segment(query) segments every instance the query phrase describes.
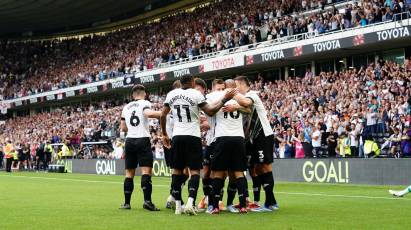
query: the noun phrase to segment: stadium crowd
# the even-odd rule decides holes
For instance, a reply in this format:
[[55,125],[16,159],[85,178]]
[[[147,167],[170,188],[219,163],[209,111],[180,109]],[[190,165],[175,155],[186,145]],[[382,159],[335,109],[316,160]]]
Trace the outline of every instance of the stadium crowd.
[[[278,158],[331,157],[372,157],[384,154],[387,157],[411,157],[411,96],[411,58],[402,65],[389,61],[383,61],[358,69],[352,68],[338,72],[321,72],[317,77],[309,70],[302,77],[292,77],[286,80],[271,81],[260,76],[253,82],[252,89],[259,91],[269,113],[270,122],[275,133],[276,143],[274,155]],[[15,161],[35,160],[39,150],[49,143],[64,143],[72,147],[74,157],[87,159],[94,158],[117,159],[122,157],[122,144],[114,139],[121,136],[119,129],[119,118],[124,102],[104,102],[94,106],[61,108],[49,113],[40,113],[36,115],[9,119],[1,128],[0,139],[3,143],[11,139],[17,151]],[[155,158],[164,158],[158,120],[151,120],[152,148]],[[161,110],[164,96],[151,94],[149,98],[155,110]],[[81,142],[106,141],[114,145],[107,147],[94,144],[91,151],[86,145],[80,145]],[[23,149],[30,149],[25,152],[29,156],[24,156]]]
[[[271,0],[267,1],[241,0],[232,1],[222,0],[197,8],[192,11],[181,12],[155,22],[144,24],[103,35],[85,36],[81,40],[77,38],[61,40],[13,42],[0,40],[0,95],[5,99],[15,98],[38,93],[112,78],[125,73],[136,72],[154,68],[161,64],[188,58],[192,59],[200,55],[218,51],[308,32],[318,34],[330,31],[362,26],[389,20],[393,20],[393,15],[410,10],[411,0],[373,0],[349,1],[340,8],[324,8],[328,4],[335,3],[335,0],[295,0],[283,1]],[[313,9],[319,10],[307,13],[303,12]]]

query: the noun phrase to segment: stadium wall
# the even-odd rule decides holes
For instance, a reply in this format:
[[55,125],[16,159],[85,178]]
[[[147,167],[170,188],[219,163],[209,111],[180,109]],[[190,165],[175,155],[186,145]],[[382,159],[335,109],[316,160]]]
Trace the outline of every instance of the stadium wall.
[[[411,166],[411,159],[334,159],[276,159],[274,163],[274,176],[277,181],[294,182],[323,183],[356,184],[383,185],[405,185],[410,184]],[[106,175],[124,175],[124,160],[104,160],[100,159],[84,160],[60,160],[55,163],[67,166],[66,167],[68,173],[80,173]],[[153,175],[158,176],[167,177],[171,176],[171,169],[166,166],[164,160],[154,160]]]

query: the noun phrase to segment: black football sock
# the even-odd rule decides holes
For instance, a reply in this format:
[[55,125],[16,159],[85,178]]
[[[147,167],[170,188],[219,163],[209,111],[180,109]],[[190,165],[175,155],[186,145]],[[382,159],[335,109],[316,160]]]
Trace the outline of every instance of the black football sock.
[[168,194],[172,195],[173,188],[173,184],[175,180],[176,176],[175,174],[172,174],[171,179],[170,189],[170,193]]
[[213,203],[212,204],[214,208],[218,208],[219,207],[218,205],[220,198],[220,192],[221,190],[224,186],[224,180],[220,178],[214,178],[213,181],[213,192],[214,196],[212,200]]
[[252,177],[253,186],[253,190],[254,200],[255,202],[259,202],[260,200],[260,192],[261,184],[261,180],[259,176],[254,176],[256,177]]
[[182,199],[181,193],[182,185],[185,179],[185,176],[183,175],[175,175],[175,181],[174,179],[172,187],[173,189],[172,194],[176,201],[181,201]]
[[220,196],[220,201],[224,200],[223,199],[224,192],[224,188],[225,184],[224,183],[222,189],[221,187]]
[[241,178],[237,178],[236,181],[238,193],[240,204],[241,209],[246,207],[246,194],[245,194],[247,190],[247,179],[244,177],[239,177]]
[[193,198],[194,201],[193,205],[195,204],[196,196],[197,198],[197,193],[199,186],[200,180],[200,176],[198,175],[192,175],[188,183],[189,193],[189,197]]
[[210,190],[208,198],[208,206],[213,205],[214,196],[214,192],[213,187],[214,179],[210,179],[210,184],[209,186]]
[[125,178],[124,183],[124,190],[125,204],[130,204],[131,196],[134,189],[134,183],[133,178]]
[[[248,182],[247,184],[246,182],[246,187],[244,193],[244,195],[246,199],[250,197],[248,189]],[[246,181],[247,182],[247,178]]]
[[204,196],[209,196],[210,194],[211,186],[210,188],[211,179],[209,178],[204,178],[203,180],[202,178],[203,190]]
[[234,182],[230,181],[229,182],[227,189],[227,206],[232,205],[233,203],[233,201],[235,197],[235,195],[237,191],[237,185],[235,181]]
[[144,201],[150,201],[151,203],[152,186],[151,176],[146,174],[143,174],[141,178],[141,188],[143,191],[144,197]]
[[276,200],[275,199],[273,190],[274,186],[274,180],[272,172],[268,172],[261,175],[260,174],[262,184],[265,192],[266,196],[265,206],[268,206],[276,204]]

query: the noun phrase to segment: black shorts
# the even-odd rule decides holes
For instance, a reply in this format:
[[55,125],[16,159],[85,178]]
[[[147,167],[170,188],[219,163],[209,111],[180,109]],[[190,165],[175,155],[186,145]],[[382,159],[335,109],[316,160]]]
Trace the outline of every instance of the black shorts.
[[193,170],[200,170],[202,167],[202,145],[201,138],[193,136],[185,135],[179,136],[174,136],[172,140],[173,152],[172,164],[175,170],[176,169],[182,170],[187,167]]
[[211,160],[213,157],[214,152],[215,140],[214,142],[210,144],[210,145],[206,147],[206,150],[203,155],[203,166],[210,166],[211,162]]
[[242,171],[246,170],[245,142],[243,137],[237,137],[219,137],[216,139],[213,157],[212,156],[211,163],[211,169],[215,171],[224,171],[228,170],[233,171]]
[[173,155],[173,151],[172,146],[170,149],[165,147],[164,148],[164,157],[166,165],[167,166],[171,168],[173,168],[172,163]]
[[273,135],[268,136],[264,136],[264,134],[257,136],[257,138],[252,141],[254,142],[247,145],[247,154],[251,156],[250,161],[250,167],[252,167],[256,164],[269,164],[273,163],[274,145],[274,140]]
[[153,165],[153,154],[151,148],[151,144],[150,140],[147,136],[146,138],[127,138],[125,144],[125,169],[135,169],[139,166],[140,167],[152,167]]

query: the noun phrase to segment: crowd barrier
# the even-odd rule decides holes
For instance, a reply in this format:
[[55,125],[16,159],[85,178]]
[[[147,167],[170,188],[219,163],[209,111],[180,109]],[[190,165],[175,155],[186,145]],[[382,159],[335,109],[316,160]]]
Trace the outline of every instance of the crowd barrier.
[[[322,159],[276,159],[274,163],[274,174],[276,181],[293,182],[324,183],[357,184],[384,185],[407,185],[411,183],[410,177],[411,173],[411,159],[353,159],[331,158],[326,158]],[[57,160],[56,164],[64,165],[68,173],[80,173],[104,175],[124,175],[124,160],[108,160],[98,159],[84,160],[75,159],[71,160]],[[171,176],[171,169],[167,167],[164,160],[154,160],[153,171],[154,176],[168,177]],[[140,174],[139,169],[136,174]]]

